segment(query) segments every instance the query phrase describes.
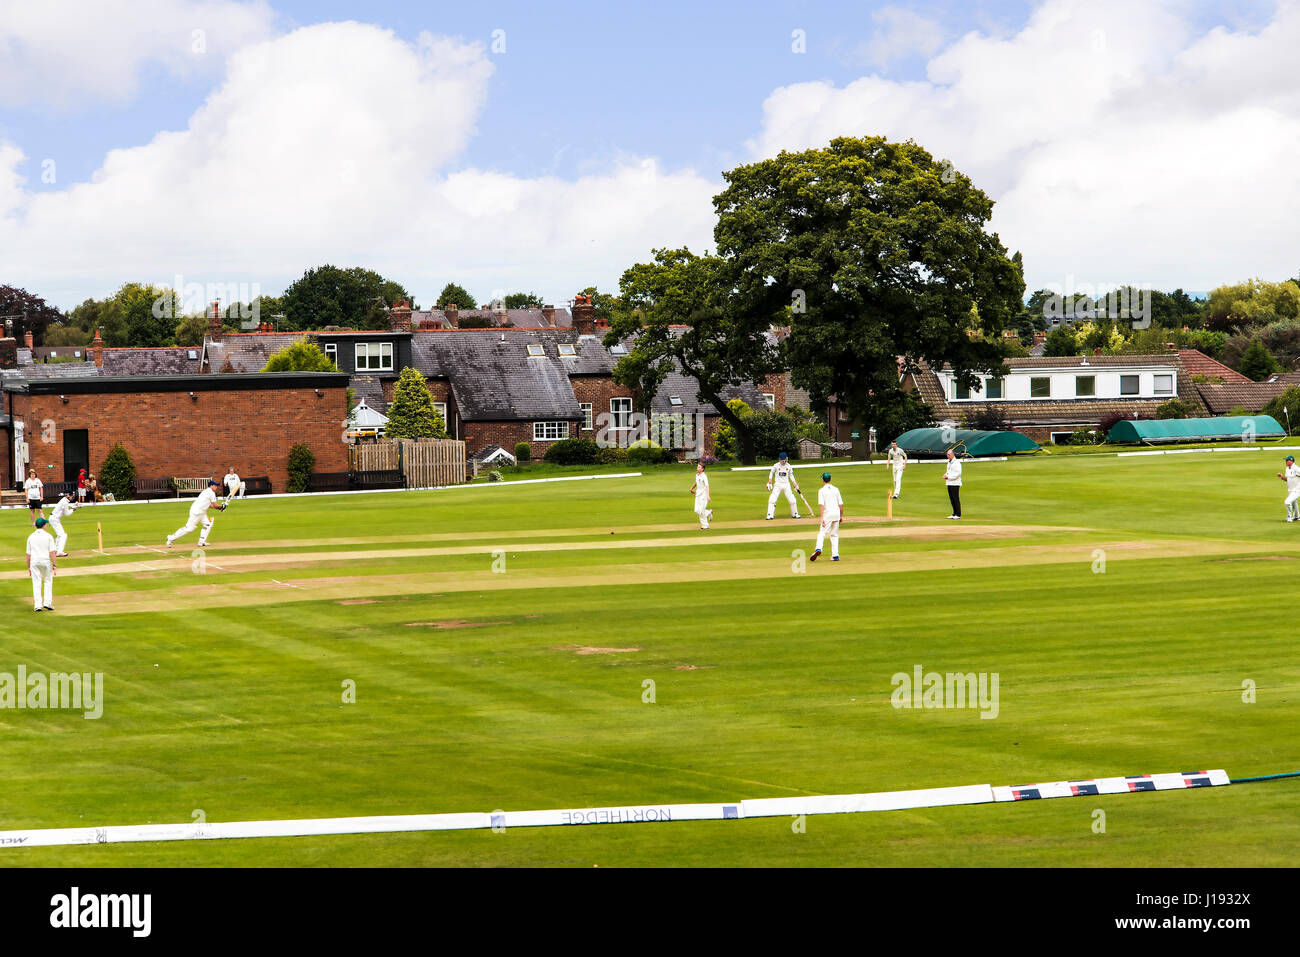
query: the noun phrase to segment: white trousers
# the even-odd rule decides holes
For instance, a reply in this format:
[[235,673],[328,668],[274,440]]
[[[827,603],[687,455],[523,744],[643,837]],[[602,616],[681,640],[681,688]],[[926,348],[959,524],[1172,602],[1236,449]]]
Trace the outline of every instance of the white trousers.
[[704,496],[697,496],[695,502],[694,510],[699,517],[701,528],[709,528],[708,519],[708,499]]
[[190,514],[187,524],[182,527],[168,537],[169,542],[180,538],[192,531],[201,523],[202,527],[199,537],[199,544],[205,544],[212,525],[212,520],[205,512],[200,515]]
[[904,469],[901,465],[893,467],[894,489],[894,493],[896,496],[901,494],[901,485]]
[[769,498],[767,514],[767,518],[773,518],[778,497],[783,492],[790,505],[792,517],[798,517],[798,507],[791,486],[787,484],[778,484],[774,485]]
[[1300,497],[1300,491],[1296,491],[1289,493],[1285,500],[1285,504],[1288,518],[1300,518],[1300,507],[1296,504]]
[[51,563],[33,561],[31,565],[31,574],[33,587],[34,607],[38,610],[44,606],[53,608],[53,569]]
[[829,522],[823,522],[819,528],[816,544],[816,551],[822,551],[826,536],[829,535],[831,546],[832,557],[838,557],[838,550],[839,530],[840,522],[837,520]]
[[61,554],[66,551],[67,535],[59,519],[51,517],[48,522],[55,534],[55,552]]

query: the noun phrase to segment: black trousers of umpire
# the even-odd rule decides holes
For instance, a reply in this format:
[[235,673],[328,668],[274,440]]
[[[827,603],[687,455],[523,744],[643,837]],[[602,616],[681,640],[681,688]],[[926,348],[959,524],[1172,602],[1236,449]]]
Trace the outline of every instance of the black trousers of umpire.
[[959,493],[960,493],[960,486],[954,485],[948,485],[947,488],[952,508],[952,514],[957,517],[961,517],[961,509]]

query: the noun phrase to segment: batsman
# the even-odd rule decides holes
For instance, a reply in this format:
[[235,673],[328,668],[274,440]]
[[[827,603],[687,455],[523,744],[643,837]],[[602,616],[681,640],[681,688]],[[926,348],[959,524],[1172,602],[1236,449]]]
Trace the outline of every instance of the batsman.
[[213,522],[207,513],[211,507],[223,512],[227,503],[217,502],[217,491],[221,485],[215,480],[209,480],[207,489],[199,495],[191,506],[187,523],[166,538],[166,547],[170,548],[174,541],[194,530],[201,522],[202,526],[198,542],[198,547],[206,547],[207,541]]
[[794,471],[786,452],[781,452],[778,460],[770,470],[766,486],[770,494],[768,504],[766,519],[773,520],[778,496],[783,492],[790,506],[792,518],[800,518],[796,501],[792,490],[802,493],[794,476]]

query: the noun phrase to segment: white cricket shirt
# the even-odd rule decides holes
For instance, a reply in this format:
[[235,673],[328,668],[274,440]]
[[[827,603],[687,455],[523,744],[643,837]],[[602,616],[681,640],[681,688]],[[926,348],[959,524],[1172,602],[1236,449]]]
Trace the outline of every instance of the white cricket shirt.
[[895,448],[891,446],[887,454],[887,461],[896,469],[902,468],[906,462],[906,452],[900,448]]
[[52,564],[52,555],[55,550],[55,541],[48,531],[42,528],[36,530],[28,536],[26,547],[26,554],[30,556],[33,563]]
[[1286,481],[1288,492],[1293,492],[1300,491],[1300,466],[1294,463],[1287,467],[1284,474]]
[[840,491],[832,484],[824,484],[818,493],[818,499],[819,505],[824,507],[822,518],[824,522],[840,521],[844,503]]
[[769,482],[779,486],[790,484],[793,476],[793,468],[788,461],[775,463],[769,474]]
[[962,466],[961,461],[955,458],[948,462],[944,477],[948,486],[962,486]]
[[703,499],[708,497],[710,488],[707,475],[703,473],[699,473],[696,477],[696,499]]
[[74,510],[74,506],[66,496],[61,497],[54,507],[50,516],[52,520],[60,520],[72,514]]
[[190,514],[194,516],[201,516],[209,508],[215,504],[217,499],[217,493],[209,486],[206,490],[200,493],[196,499],[190,510]]

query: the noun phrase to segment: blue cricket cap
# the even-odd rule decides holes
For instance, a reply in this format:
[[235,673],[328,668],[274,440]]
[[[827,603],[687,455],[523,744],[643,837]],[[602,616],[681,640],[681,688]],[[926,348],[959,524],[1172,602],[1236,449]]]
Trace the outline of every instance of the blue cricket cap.
[[780,459],[784,460],[788,458],[788,456],[786,452],[782,452],[778,455]]
[[823,472],[822,477],[823,481],[829,482],[831,479],[831,473],[827,472]]

